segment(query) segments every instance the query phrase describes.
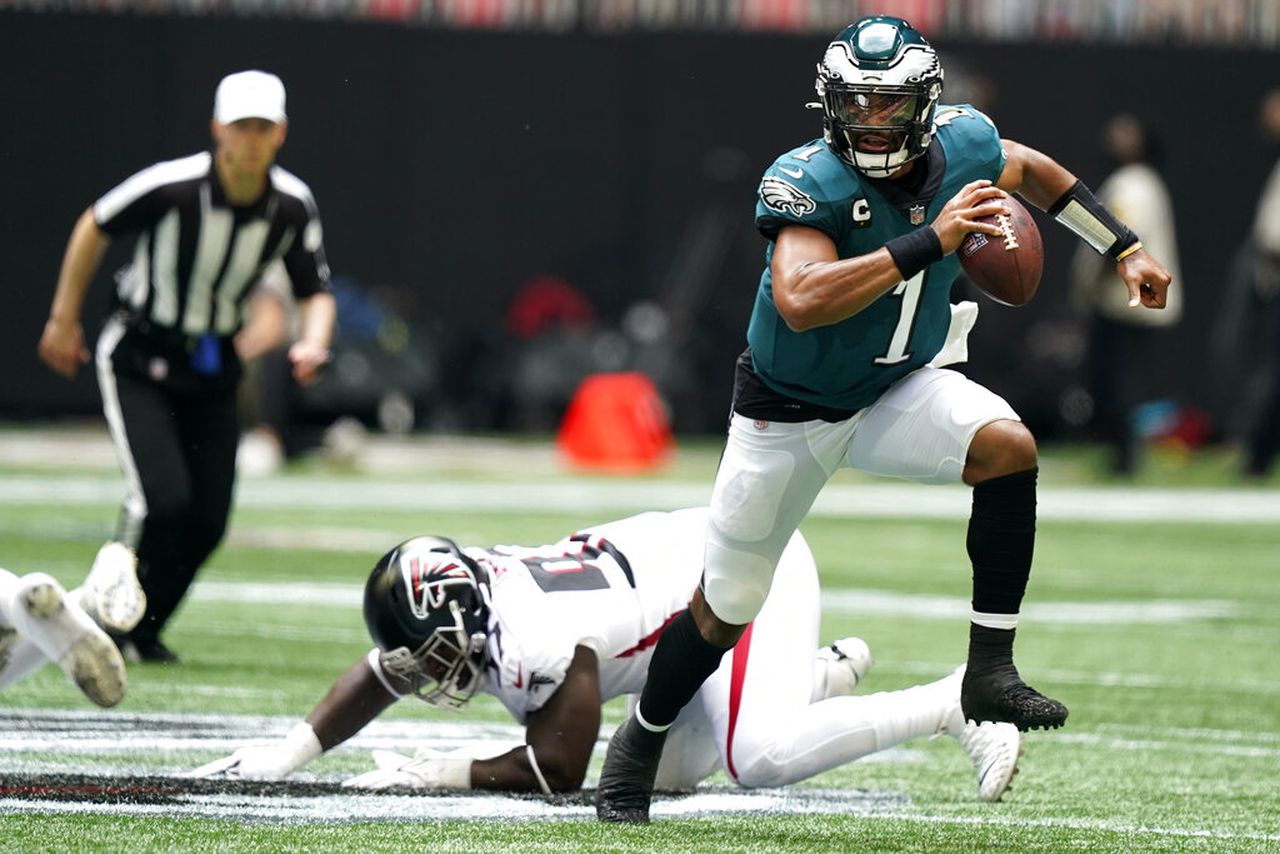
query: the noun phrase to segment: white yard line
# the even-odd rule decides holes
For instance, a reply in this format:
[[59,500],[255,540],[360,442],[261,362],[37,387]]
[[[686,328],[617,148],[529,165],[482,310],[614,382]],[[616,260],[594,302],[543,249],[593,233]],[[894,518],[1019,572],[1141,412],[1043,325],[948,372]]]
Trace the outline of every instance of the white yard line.
[[[279,737],[295,722],[292,717],[276,716],[152,713],[134,714],[80,710],[0,709],[0,773],[81,773],[77,757],[86,754],[164,754],[166,761],[181,763],[183,753],[202,754],[226,752],[244,743],[247,732],[257,739]],[[580,803],[554,803],[478,793],[429,797],[348,794],[289,797],[247,794],[190,794],[176,796],[173,804],[85,803],[0,797],[0,814],[53,813],[226,818],[240,821],[303,822],[406,820],[457,820],[516,821],[558,819],[593,820],[593,807]],[[1267,843],[1280,841],[1280,834],[1212,828],[1139,825],[1104,819],[1018,819],[988,813],[981,816],[945,816],[913,813],[910,800],[900,792],[799,788],[749,791],[715,786],[688,797],[655,800],[654,817],[823,813],[855,814],[874,819],[917,823],[1049,828],[1114,833],[1151,838],[1199,838]],[[510,724],[488,724],[459,721],[375,721],[339,750],[355,752],[381,748],[406,751],[416,743],[473,751],[475,756],[496,753],[523,739],[523,729]],[[1228,743],[1240,736],[1271,742],[1273,734],[1162,727],[1141,740],[1117,739],[1103,733],[1055,734],[1054,740],[1099,745],[1109,749],[1208,753],[1275,763],[1280,748]],[[153,766],[131,766],[127,773],[166,773]],[[48,762],[50,754],[61,754],[72,761],[61,764]],[[300,781],[329,779],[300,773]],[[89,773],[103,773],[100,762]]]
[[[697,506],[709,500],[710,483],[653,482],[641,479],[584,479],[535,482],[485,482],[442,480],[432,477],[413,482],[318,477],[279,477],[241,481],[236,500],[241,507],[302,509],[527,512],[533,510],[573,513],[594,519],[609,514]],[[1038,514],[1044,520],[1280,523],[1280,491],[1249,489],[1040,488]],[[971,490],[961,486],[927,487],[889,482],[858,484],[829,484],[815,504],[811,515],[836,518],[967,518]],[[120,499],[123,487],[117,476],[7,476],[0,488],[0,504],[112,504]]]
[[[1241,612],[1237,603],[1223,600],[1143,600],[1139,601],[1065,602],[1030,602],[1021,613],[1025,620],[1039,624],[1084,625],[1164,624],[1236,616]],[[191,595],[196,601],[253,604],[289,604],[357,608],[362,600],[363,586],[350,583],[215,581],[196,581]],[[948,619],[967,618],[972,610],[969,600],[964,598],[853,588],[824,588],[821,593],[823,610],[827,613],[849,615],[904,616],[926,619]]]

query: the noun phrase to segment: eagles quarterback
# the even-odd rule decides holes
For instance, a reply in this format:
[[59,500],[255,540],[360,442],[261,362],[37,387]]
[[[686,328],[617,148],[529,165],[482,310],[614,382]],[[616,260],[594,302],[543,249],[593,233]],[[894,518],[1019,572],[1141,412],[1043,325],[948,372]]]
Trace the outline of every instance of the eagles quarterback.
[[763,607],[781,553],[830,476],[842,466],[923,483],[966,483],[974,488],[966,545],[973,569],[973,598],[961,708],[968,720],[1010,722],[1020,729],[1061,727],[1068,708],[1025,684],[1014,665],[1012,651],[1019,610],[1030,572],[1035,532],[1037,449],[1031,433],[1004,399],[943,365],[962,360],[976,305],[951,306],[949,290],[960,269],[954,252],[968,232],[1001,233],[978,217],[1007,212],[1007,194],[1017,192],[1115,262],[1134,310],[1164,308],[1170,275],[1076,176],[1040,151],[1000,137],[993,122],[971,105],[939,105],[944,75],[938,56],[919,31],[900,18],[873,15],[855,22],[835,36],[818,66],[816,86],[824,136],[789,151],[768,167],[759,186],[755,222],[769,243],[743,353],[737,364],[732,418],[710,505],[703,578],[688,609],[673,620],[655,648],[639,706],[611,740],[597,793],[597,814],[602,821],[647,822],[650,796],[668,727]]

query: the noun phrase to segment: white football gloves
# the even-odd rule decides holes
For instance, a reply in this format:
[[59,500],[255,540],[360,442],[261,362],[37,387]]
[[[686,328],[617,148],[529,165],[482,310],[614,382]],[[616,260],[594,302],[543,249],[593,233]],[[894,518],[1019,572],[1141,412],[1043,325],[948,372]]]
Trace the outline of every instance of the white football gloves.
[[321,754],[323,750],[310,725],[304,722],[297,725],[280,741],[266,745],[252,745],[239,748],[229,756],[215,760],[186,773],[185,777],[254,780],[278,780],[283,779]]
[[371,752],[378,769],[348,779],[342,783],[342,787],[376,790],[397,788],[410,789],[471,789],[470,770],[474,758],[461,752],[450,753],[421,748],[413,758],[387,750],[375,750]]

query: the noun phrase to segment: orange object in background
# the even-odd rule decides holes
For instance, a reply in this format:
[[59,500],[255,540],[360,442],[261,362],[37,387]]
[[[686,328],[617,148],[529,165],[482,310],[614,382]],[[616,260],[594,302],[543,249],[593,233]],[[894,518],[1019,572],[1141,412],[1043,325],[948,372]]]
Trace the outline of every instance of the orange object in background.
[[675,446],[665,405],[651,380],[640,372],[594,374],[586,378],[576,390],[563,419],[557,437],[558,446],[570,462],[581,467],[623,472],[651,470],[662,466]]

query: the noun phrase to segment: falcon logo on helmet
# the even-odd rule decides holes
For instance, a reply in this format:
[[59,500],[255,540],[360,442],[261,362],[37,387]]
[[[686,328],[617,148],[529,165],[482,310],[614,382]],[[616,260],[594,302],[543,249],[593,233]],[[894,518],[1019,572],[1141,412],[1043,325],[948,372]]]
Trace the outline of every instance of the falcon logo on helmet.
[[387,677],[425,702],[444,708],[461,709],[483,682],[489,605],[487,579],[482,568],[446,537],[423,536],[407,540],[384,555],[374,567],[365,588],[363,614],[369,633],[381,651],[379,661]]
[[872,16],[856,21],[834,38],[819,65],[815,87],[819,101],[812,105],[824,110],[824,139],[842,160],[872,178],[887,178],[905,164],[924,154],[934,135],[933,117],[943,86],[943,72],[936,53],[922,35],[903,19],[887,16]]

